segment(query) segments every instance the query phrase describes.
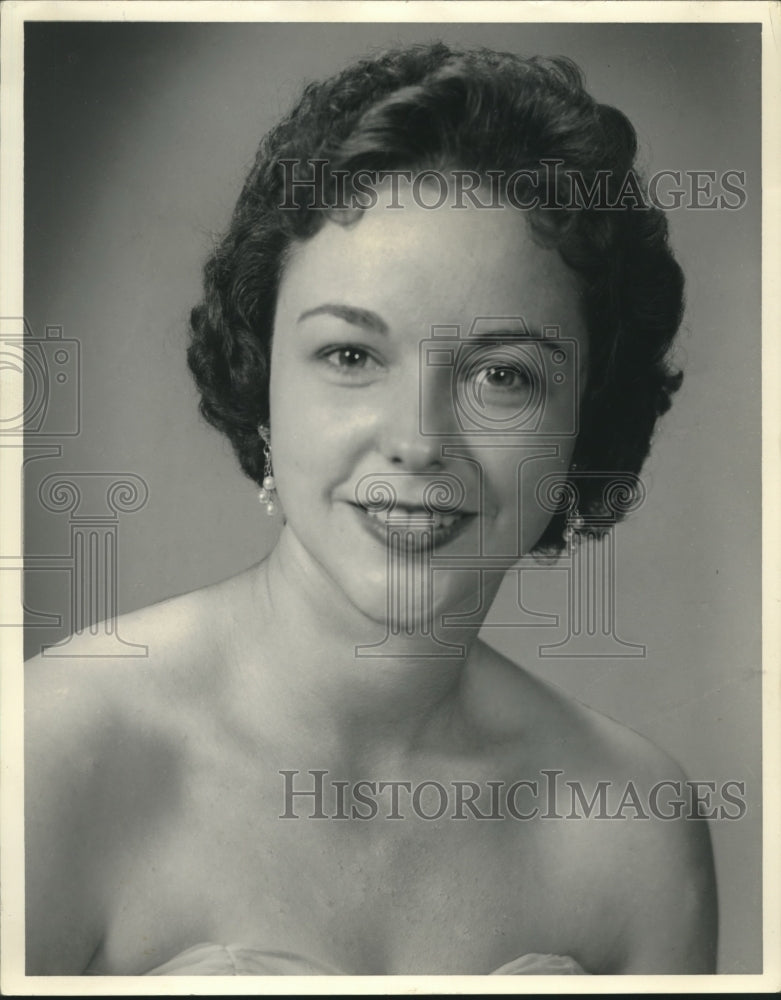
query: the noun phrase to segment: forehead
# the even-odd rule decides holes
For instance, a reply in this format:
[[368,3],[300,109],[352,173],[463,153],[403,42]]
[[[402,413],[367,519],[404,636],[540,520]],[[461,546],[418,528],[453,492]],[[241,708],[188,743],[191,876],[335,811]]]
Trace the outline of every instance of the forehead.
[[396,210],[381,205],[363,213],[349,225],[328,221],[314,237],[297,245],[292,252],[280,288],[278,315],[315,307],[323,302],[340,302],[377,311],[392,327],[398,322],[424,333],[431,324],[470,325],[477,316],[519,316],[533,325],[557,324],[574,334],[582,327],[579,285],[575,274],[566,266],[556,250],[540,246],[534,239],[526,214],[510,207],[501,209],[457,208],[426,209],[409,201]]

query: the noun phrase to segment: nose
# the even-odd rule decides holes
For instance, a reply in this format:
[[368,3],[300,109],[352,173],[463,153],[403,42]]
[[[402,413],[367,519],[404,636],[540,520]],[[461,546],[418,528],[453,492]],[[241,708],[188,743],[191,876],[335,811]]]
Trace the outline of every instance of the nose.
[[442,449],[445,436],[452,436],[454,432],[453,406],[450,397],[450,382],[442,379],[440,373],[415,373],[404,379],[404,386],[397,386],[391,397],[382,433],[382,449],[386,459],[391,465],[411,471],[440,470],[444,464]]
[[392,465],[400,467],[410,471],[425,471],[429,469],[437,470],[442,468],[441,443],[433,440],[406,434],[395,434],[389,447],[385,449],[387,458]]

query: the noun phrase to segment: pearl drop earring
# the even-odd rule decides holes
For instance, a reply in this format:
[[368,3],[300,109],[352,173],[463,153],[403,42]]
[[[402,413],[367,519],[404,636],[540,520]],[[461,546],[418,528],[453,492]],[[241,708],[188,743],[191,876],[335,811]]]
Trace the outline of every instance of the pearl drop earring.
[[275,487],[275,481],[272,470],[270,436],[270,428],[262,423],[258,428],[258,433],[264,443],[264,470],[262,486],[258,493],[259,502],[266,505],[266,511],[268,515],[273,515],[275,511],[275,503],[277,499]]
[[[566,521],[566,543],[568,551],[572,551],[574,547],[580,540],[579,532],[585,527],[585,521],[578,508],[577,495],[578,497],[577,489],[572,485],[575,490],[573,498],[574,502],[568,513]],[[571,474],[576,472],[578,467],[576,463],[572,462],[570,469]]]
[[580,539],[578,532],[582,530],[585,526],[585,521],[576,506],[570,513],[567,518],[566,539],[567,548],[571,551]]

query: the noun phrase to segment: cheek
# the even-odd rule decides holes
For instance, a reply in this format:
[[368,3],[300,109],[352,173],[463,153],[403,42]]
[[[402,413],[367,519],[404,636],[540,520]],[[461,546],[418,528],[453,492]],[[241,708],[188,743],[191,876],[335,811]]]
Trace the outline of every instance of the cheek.
[[528,552],[545,530],[554,512],[544,498],[552,496],[544,481],[548,477],[566,479],[574,446],[574,438],[557,441],[558,454],[534,460],[524,449],[507,454],[503,462],[483,462],[485,513],[492,526],[490,529],[494,537],[492,548],[507,548],[517,545],[519,537],[524,552]]
[[[538,446],[531,444],[525,448],[498,450],[493,456],[488,449],[480,462],[487,508],[493,507],[496,513],[502,508],[511,508],[519,504],[530,509],[538,507],[537,492],[546,477],[565,478],[569,470],[575,442],[575,437],[556,441],[551,439]],[[556,447],[556,454],[545,454]]]
[[356,418],[355,414],[342,412],[329,400],[303,388],[295,392],[278,391],[272,395],[272,439],[275,477],[282,501],[288,505],[309,502],[318,497],[326,496],[337,486],[350,480],[365,446],[367,422]]
[[378,403],[359,391],[331,385],[306,358],[291,357],[282,349],[273,357],[270,387],[271,422],[273,444],[288,452],[284,460],[293,467],[330,469],[334,475],[344,472],[375,431],[378,420]]

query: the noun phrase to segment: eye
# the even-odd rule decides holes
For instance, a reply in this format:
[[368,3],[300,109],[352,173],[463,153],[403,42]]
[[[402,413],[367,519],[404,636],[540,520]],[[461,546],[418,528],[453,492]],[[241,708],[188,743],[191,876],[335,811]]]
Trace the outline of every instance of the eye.
[[544,374],[533,351],[525,343],[507,342],[467,344],[459,354],[457,362],[458,378],[463,390],[478,406],[516,406],[536,394]]
[[382,369],[382,365],[368,350],[354,345],[346,344],[326,348],[319,352],[318,358],[324,362],[329,372],[339,378],[358,380],[370,378]]
[[344,347],[331,350],[325,356],[326,360],[334,367],[350,369],[362,368],[365,367],[369,357],[367,353],[361,349],[350,347]]
[[529,372],[521,368],[503,365],[492,365],[477,373],[476,378],[479,386],[494,390],[514,391],[527,388],[532,382]]
[[476,396],[487,404],[492,400],[497,403],[515,401],[522,396],[526,396],[534,390],[535,380],[533,374],[526,365],[520,364],[494,363],[476,367],[471,374]]

